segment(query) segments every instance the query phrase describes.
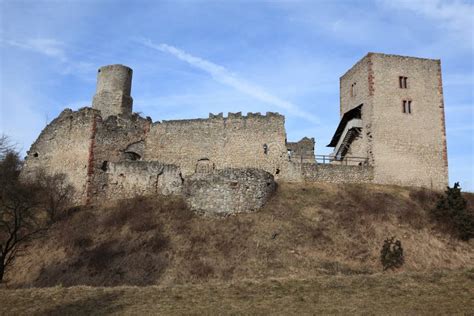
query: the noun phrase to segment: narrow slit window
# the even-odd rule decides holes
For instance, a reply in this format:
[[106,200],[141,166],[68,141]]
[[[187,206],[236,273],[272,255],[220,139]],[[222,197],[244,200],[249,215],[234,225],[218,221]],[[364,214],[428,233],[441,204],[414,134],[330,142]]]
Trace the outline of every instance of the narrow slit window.
[[402,112],[406,114],[411,114],[412,112],[412,101],[410,100],[403,100],[402,103]]
[[355,97],[356,95],[356,83],[353,83],[351,86],[350,95],[351,97]]
[[408,78],[403,76],[399,76],[399,87],[402,89],[407,89],[407,80]]

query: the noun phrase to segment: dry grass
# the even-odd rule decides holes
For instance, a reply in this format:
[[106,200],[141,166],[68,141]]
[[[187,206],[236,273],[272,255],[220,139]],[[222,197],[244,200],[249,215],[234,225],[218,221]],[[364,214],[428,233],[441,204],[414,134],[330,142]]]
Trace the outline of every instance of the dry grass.
[[293,184],[280,184],[277,193],[261,211],[222,218],[208,218],[194,215],[179,198],[170,197],[138,198],[103,207],[85,207],[68,214],[52,228],[46,238],[30,245],[28,255],[17,260],[6,276],[10,288],[29,287],[90,285],[95,286],[148,285],[201,284],[205,282],[229,282],[246,279],[258,282],[271,278],[298,279],[313,278],[323,275],[366,275],[380,272],[382,268],[378,258],[384,239],[392,235],[401,240],[405,251],[406,262],[400,271],[409,272],[437,269],[462,269],[474,267],[474,242],[466,243],[454,239],[433,225],[429,219],[428,211],[436,199],[436,194],[429,191],[413,190],[397,187],[369,185]]
[[306,279],[270,279],[262,281],[211,282],[207,283],[167,286],[129,287],[124,286],[107,288],[82,286],[69,288],[57,287],[38,289],[0,290],[0,315],[100,315],[109,314],[132,315],[181,315],[185,314],[224,315],[247,314],[251,315],[336,314],[363,315],[470,315],[474,309],[474,274],[472,270],[454,272],[440,271],[425,273],[405,273],[344,276],[322,276]]

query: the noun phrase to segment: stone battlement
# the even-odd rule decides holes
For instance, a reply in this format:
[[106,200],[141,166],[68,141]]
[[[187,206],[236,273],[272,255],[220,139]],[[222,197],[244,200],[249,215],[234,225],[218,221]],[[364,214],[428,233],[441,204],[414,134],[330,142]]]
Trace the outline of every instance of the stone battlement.
[[229,112],[227,117],[224,116],[222,112],[217,114],[209,113],[208,118],[183,119],[179,120],[166,120],[158,121],[153,123],[154,125],[163,124],[176,124],[180,125],[190,123],[202,123],[220,121],[224,122],[231,121],[241,120],[242,121],[252,120],[256,120],[265,121],[263,120],[273,121],[275,120],[284,122],[284,116],[276,112],[267,112],[263,115],[259,112],[254,113],[252,112],[248,112],[247,115],[242,115],[242,112],[237,112],[235,113]]

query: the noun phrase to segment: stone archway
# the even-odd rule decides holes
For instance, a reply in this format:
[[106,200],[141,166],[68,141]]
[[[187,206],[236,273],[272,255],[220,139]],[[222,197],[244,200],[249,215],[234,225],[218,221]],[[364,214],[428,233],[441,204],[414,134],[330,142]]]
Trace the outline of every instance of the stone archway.
[[207,158],[202,158],[198,160],[196,164],[195,173],[210,173],[215,169],[215,165]]

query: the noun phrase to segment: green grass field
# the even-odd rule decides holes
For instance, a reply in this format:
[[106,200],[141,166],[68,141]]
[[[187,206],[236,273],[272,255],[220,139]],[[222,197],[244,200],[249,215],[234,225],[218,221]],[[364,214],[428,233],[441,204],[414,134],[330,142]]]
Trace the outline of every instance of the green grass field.
[[474,270],[459,270],[424,273],[390,273],[369,275],[337,276],[323,276],[304,280],[294,279],[276,279],[259,282],[251,281],[215,282],[169,286],[157,286],[135,287],[130,286],[108,287],[89,287],[85,286],[40,288],[10,290],[6,289],[0,290],[0,315],[36,314],[61,315],[121,314],[132,315],[180,315],[184,314],[201,315],[217,314],[221,315],[250,314],[272,315],[307,314],[324,315],[328,314],[399,315],[474,315]]

